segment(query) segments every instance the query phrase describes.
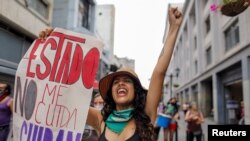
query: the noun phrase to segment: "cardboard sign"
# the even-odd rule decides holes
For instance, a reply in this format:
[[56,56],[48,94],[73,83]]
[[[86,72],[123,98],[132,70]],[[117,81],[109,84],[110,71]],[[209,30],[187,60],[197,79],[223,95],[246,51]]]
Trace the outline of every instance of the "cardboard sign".
[[92,95],[93,85],[98,68],[101,51],[103,43],[91,36],[73,32],[58,28],[56,28],[46,40],[42,41],[39,39],[35,40],[20,62],[16,73],[14,95],[13,132],[15,141],[80,141],[83,133],[87,115]]

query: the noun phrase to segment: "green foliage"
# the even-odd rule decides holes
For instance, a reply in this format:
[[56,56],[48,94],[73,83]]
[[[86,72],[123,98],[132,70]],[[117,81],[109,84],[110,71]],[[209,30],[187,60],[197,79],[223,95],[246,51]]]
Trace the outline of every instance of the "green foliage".
[[179,87],[179,84],[173,84],[173,87],[177,87],[175,88]]

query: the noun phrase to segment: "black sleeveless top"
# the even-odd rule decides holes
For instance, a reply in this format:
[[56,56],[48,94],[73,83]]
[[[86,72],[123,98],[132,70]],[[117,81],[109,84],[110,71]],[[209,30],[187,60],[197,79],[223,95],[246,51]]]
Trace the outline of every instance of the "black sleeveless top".
[[[130,138],[125,141],[141,141],[141,140],[138,133],[135,132]],[[106,123],[104,129],[104,130],[102,134],[100,135],[99,140],[100,141],[108,141],[105,136],[106,127]]]

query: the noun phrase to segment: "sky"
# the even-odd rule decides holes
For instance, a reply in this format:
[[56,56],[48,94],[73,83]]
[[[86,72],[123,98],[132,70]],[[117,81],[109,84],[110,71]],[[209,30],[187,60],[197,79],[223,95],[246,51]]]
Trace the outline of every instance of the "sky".
[[168,3],[180,3],[185,1],[183,0],[97,0],[97,4],[113,4],[115,7],[115,17],[114,50],[114,54],[119,57],[125,57],[135,60],[135,70],[141,82],[144,87],[148,88],[150,78],[153,70],[156,64],[158,57],[163,46],[163,37],[166,23],[166,19],[167,9]]

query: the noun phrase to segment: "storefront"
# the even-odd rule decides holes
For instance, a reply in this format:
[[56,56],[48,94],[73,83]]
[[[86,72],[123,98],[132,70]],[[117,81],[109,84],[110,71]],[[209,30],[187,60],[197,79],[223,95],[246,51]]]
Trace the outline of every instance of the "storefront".
[[224,106],[222,107],[224,112],[223,113],[224,119],[223,123],[226,124],[238,124],[239,121],[241,117],[240,116],[240,112],[241,104],[240,104],[243,100],[243,95],[242,78],[242,74],[241,63],[238,63],[232,66],[220,73],[221,77],[221,91],[223,95],[223,99],[221,99]]

